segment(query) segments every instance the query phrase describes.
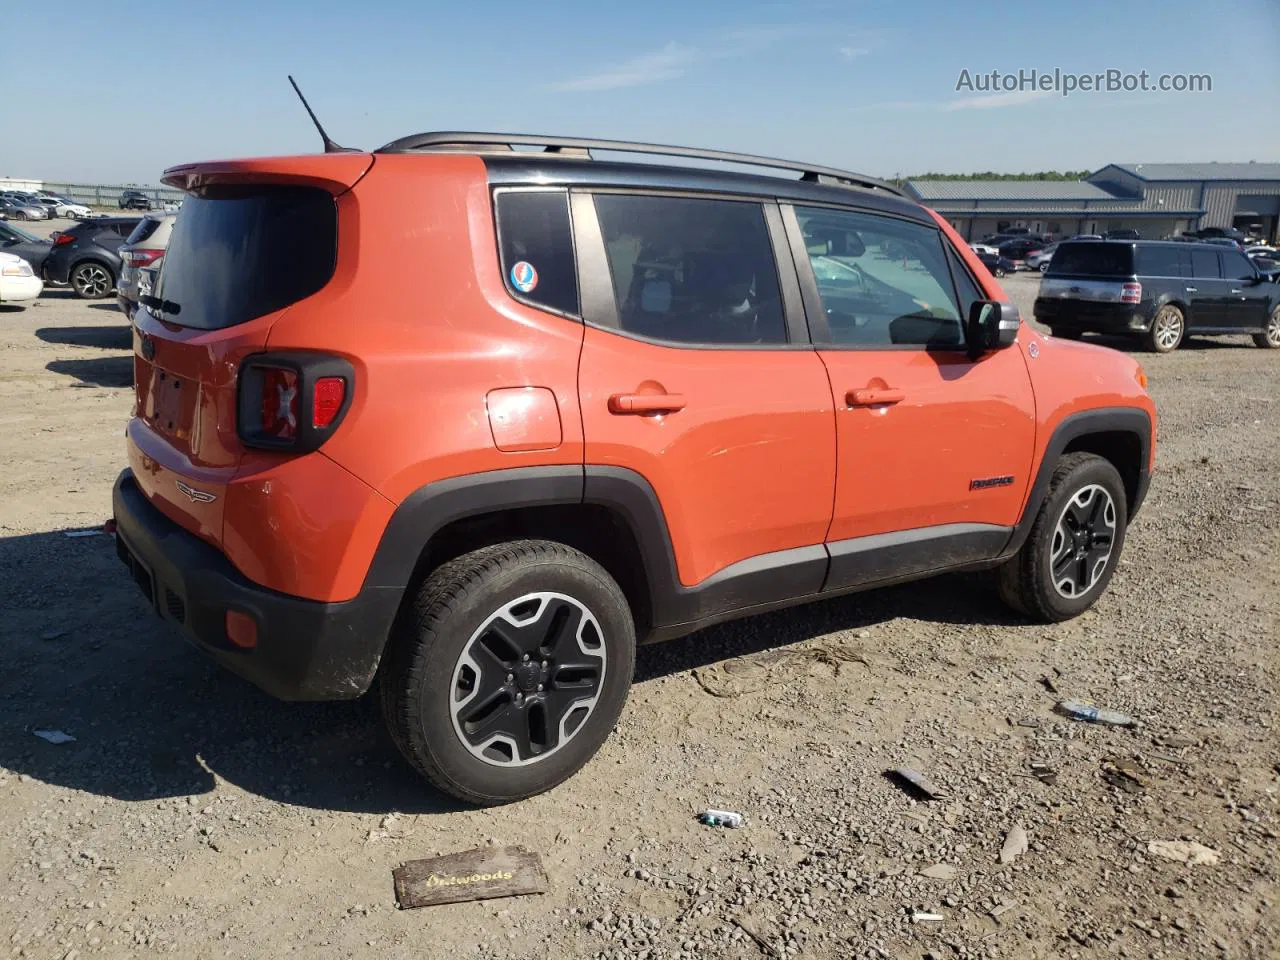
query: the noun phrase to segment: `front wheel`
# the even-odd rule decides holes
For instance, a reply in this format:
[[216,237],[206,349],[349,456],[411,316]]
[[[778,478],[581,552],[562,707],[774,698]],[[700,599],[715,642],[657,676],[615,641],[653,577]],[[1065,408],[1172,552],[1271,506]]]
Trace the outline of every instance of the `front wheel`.
[[69,279],[75,293],[83,299],[100,299],[106,296],[114,285],[114,280],[109,270],[101,264],[94,261],[86,261],[76,266],[72,271]]
[[1157,353],[1169,353],[1176,349],[1182,341],[1185,334],[1185,317],[1180,308],[1172,304],[1167,304],[1159,308],[1145,337],[1147,348]]
[[615,726],[626,699],[634,669],[635,633],[629,606],[617,583],[597,563],[578,551],[554,542],[527,540],[484,547],[444,564],[428,576],[392,638],[379,681],[384,719],[395,742],[406,759],[440,790],[467,803],[486,805],[507,803],[547,791],[584,767]]
[[1270,314],[1267,325],[1263,332],[1253,335],[1253,342],[1259,347],[1267,349],[1280,349],[1280,304]]
[[1049,267],[1049,261],[1044,261],[1039,264],[1038,269],[1041,274],[1046,273]]
[[1102,457],[1086,453],[1072,453],[1061,458],[1054,471],[1047,492],[1028,537],[1018,552],[997,570],[1000,595],[1010,606],[1040,622],[1060,622],[1077,616],[1093,605],[1105,589],[1118,562],[1127,528],[1127,505],[1123,483],[1115,467]]

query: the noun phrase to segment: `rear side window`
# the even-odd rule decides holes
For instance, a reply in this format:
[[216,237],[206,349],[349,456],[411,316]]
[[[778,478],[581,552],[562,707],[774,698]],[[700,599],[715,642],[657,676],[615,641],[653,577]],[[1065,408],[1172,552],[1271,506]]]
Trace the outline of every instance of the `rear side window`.
[[155,233],[160,222],[157,218],[145,217],[140,220],[127,237],[126,242],[132,244],[143,242]]
[[1192,264],[1194,277],[1204,279],[1221,278],[1218,255],[1216,250],[1200,249],[1191,251]]
[[567,193],[562,190],[549,191],[500,191],[495,198],[502,272],[508,289],[516,299],[576,317],[579,312],[577,281]]
[[783,343],[787,341],[775,262],[763,210],[759,203],[669,197],[601,194],[594,198],[608,260],[620,326],[624,331],[666,341],[715,345]]
[[155,296],[176,304],[179,311],[164,318],[185,327],[220,330],[278,310],[321,290],[333,275],[336,263],[337,217],[333,196],[321,188],[291,186],[228,188],[207,196],[187,198],[168,245]]
[[1243,255],[1237,252],[1232,251],[1222,253],[1224,275],[1227,279],[1238,280],[1247,280],[1252,279],[1256,276],[1256,272],[1250,261]]
[[1139,247],[1136,251],[1136,273],[1141,276],[1156,277],[1184,277],[1190,275],[1190,259],[1185,250],[1180,250],[1174,247]]
[[1074,243],[1063,243],[1054,254],[1047,273],[1051,275],[1076,274],[1098,277],[1120,277],[1134,275],[1133,247],[1127,244],[1102,241],[1085,241]]

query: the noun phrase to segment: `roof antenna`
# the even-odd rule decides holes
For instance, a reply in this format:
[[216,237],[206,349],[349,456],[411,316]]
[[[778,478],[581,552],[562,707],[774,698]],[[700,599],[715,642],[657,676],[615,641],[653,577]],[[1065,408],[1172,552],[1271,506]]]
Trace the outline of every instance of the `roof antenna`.
[[322,138],[325,153],[344,152],[358,152],[352,148],[340,146],[330,139],[314,112],[291,75],[287,75],[288,79]]

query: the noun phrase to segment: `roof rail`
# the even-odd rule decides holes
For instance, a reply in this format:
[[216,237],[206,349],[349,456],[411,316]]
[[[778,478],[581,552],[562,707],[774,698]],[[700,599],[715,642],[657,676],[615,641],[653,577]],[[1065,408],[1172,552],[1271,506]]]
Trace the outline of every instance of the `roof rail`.
[[429,132],[400,138],[376,149],[375,153],[403,153],[423,151],[449,152],[454,151],[513,151],[516,146],[541,146],[545,155],[590,158],[592,150],[655,155],[732,163],[799,172],[803,181],[841,185],[884,191],[900,197],[906,197],[904,191],[888,182],[853,172],[806,163],[730,152],[615,140],[477,132]]

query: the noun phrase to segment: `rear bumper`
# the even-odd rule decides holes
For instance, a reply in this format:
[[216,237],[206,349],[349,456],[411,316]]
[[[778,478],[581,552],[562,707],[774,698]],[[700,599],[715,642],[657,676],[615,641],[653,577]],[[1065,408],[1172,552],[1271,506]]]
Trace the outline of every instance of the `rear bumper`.
[[1131,304],[1109,303],[1046,297],[1036,299],[1034,309],[1035,321],[1050,327],[1070,331],[1122,334],[1131,334],[1149,330],[1153,312],[1148,304]]
[[[118,553],[158,615],[180,627],[187,638],[224,666],[278,698],[286,700],[328,700],[356,698],[369,689],[402,594],[394,588],[367,587],[349,602],[329,603],[301,599],[261,587],[241,575],[219,550],[183,529],[150,504],[137,485],[131,470],[122,471],[112,492]],[[225,619],[228,609],[247,615],[255,623],[257,643],[251,650],[238,647],[226,636]]]

